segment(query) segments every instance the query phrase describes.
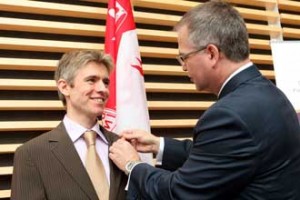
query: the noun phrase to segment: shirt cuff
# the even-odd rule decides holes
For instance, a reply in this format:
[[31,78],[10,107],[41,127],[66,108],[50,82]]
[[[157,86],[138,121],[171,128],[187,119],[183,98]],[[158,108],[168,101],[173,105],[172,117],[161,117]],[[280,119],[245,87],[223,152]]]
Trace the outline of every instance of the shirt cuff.
[[156,165],[162,165],[163,155],[164,151],[165,141],[163,137],[160,137],[160,143],[159,150],[156,156]]

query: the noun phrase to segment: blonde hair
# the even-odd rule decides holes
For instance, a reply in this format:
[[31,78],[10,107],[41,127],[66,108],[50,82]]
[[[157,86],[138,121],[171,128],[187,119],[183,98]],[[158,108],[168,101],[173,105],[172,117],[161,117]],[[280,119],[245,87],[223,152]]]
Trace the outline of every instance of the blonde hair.
[[[68,84],[73,85],[73,82],[75,77],[78,70],[84,67],[90,62],[95,62],[101,64],[103,64],[107,69],[110,74],[113,69],[113,64],[111,56],[102,52],[103,51],[95,50],[75,50],[66,53],[63,55],[58,64],[58,66],[55,72],[54,78],[56,82],[60,79],[65,79]],[[66,104],[66,100],[63,94],[58,90],[58,96],[65,106]]]

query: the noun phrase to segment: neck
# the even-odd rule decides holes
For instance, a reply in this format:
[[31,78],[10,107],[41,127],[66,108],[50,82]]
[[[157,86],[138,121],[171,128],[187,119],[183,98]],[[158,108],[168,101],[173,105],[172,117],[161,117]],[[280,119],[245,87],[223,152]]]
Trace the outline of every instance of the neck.
[[217,84],[214,85],[217,87],[214,87],[213,92],[217,96],[221,88],[224,83],[229,77],[230,75],[240,68],[251,61],[250,60],[249,58],[240,62],[233,62],[229,60],[225,59],[220,62],[218,67],[216,68],[218,71],[216,81],[217,79]]
[[72,112],[67,110],[67,116],[72,120],[84,127],[88,129],[91,129],[97,122],[97,117],[93,117],[93,118],[82,115],[75,113]]

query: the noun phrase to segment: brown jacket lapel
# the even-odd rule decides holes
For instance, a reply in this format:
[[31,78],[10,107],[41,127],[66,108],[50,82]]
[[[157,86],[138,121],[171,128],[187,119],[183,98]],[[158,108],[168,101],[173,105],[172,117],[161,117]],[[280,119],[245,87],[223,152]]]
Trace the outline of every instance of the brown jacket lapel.
[[64,127],[63,123],[60,123],[58,127],[53,130],[51,136],[50,134],[49,141],[51,150],[53,153],[61,163],[65,169],[74,179],[74,180],[91,199],[98,199],[97,195],[92,184],[86,171],[75,148]]
[[[110,200],[114,200],[125,199],[125,189],[127,181],[127,176],[120,170],[117,167],[111,160],[109,160],[110,168]],[[115,134],[111,132],[108,131],[101,126],[100,125],[100,129],[106,138],[109,144],[108,146],[110,147],[113,143],[115,141],[119,139],[119,137]]]

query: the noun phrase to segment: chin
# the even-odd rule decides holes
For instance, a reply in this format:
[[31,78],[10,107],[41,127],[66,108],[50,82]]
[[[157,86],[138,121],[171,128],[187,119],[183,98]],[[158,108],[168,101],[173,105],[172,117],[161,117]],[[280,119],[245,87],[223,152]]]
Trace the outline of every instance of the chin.
[[100,116],[103,114],[104,110],[105,109],[100,109],[96,108],[98,109],[94,109],[94,111],[93,111],[95,115]]

